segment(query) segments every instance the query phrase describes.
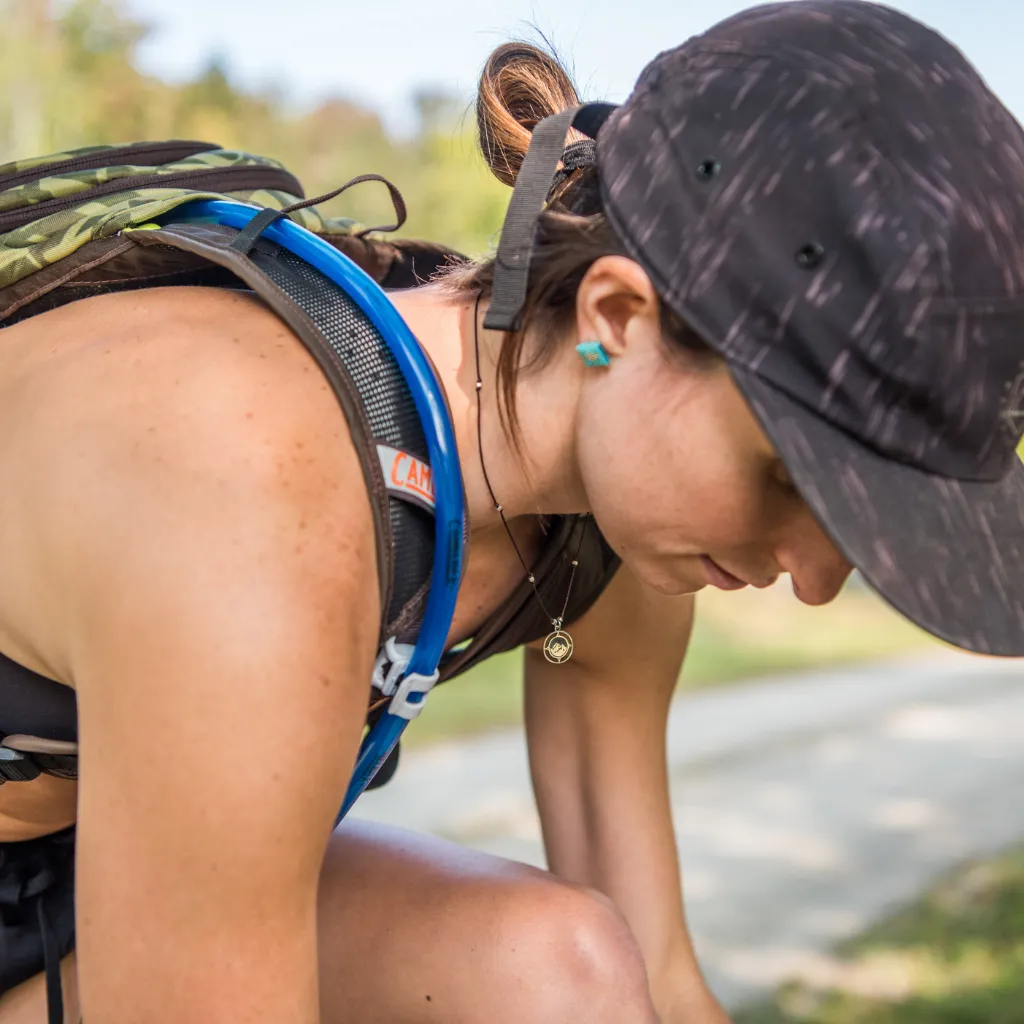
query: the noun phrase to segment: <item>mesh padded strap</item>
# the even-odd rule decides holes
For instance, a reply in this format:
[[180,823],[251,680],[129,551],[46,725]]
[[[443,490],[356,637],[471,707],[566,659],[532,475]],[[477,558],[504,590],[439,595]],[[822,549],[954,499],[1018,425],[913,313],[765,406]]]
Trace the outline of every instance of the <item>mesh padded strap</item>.
[[545,205],[564,146],[566,132],[572,127],[593,138],[615,106],[605,103],[594,103],[568,109],[545,118],[535,128],[509,204],[496,256],[493,291],[484,323],[486,329],[504,331],[517,330],[520,326],[522,306],[525,300],[536,222]]

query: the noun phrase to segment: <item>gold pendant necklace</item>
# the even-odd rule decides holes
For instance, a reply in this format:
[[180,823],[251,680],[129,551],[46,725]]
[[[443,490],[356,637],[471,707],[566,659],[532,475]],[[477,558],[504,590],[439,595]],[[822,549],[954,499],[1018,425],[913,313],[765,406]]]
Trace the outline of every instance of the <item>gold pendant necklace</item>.
[[543,649],[543,654],[547,661],[555,664],[559,664],[570,659],[573,652],[573,641],[571,636],[561,628],[557,628],[546,637]]
[[545,638],[543,653],[546,660],[554,664],[562,664],[571,658],[574,648],[572,637],[563,627],[578,563],[578,559],[586,529],[586,518],[582,526],[575,554],[571,562],[571,573],[561,614],[556,617],[551,616],[538,589],[535,575],[527,566],[506,520],[503,508],[496,498],[484,463],[482,441],[480,394],[483,386],[480,374],[479,353],[479,312],[480,296],[477,297],[474,307],[474,345],[476,376],[475,388],[476,392],[478,449],[481,469],[490,497],[536,597],[541,609],[554,628]]

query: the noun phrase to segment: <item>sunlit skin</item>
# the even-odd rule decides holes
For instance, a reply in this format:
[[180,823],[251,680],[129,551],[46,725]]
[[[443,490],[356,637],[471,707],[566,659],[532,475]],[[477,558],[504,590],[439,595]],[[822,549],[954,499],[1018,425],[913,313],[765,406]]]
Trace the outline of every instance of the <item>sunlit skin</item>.
[[[834,597],[850,570],[803,505],[721,363],[696,365],[672,353],[660,335],[657,299],[643,270],[627,259],[607,257],[593,266],[578,292],[577,323],[545,365],[522,375],[518,389],[519,453],[502,430],[493,385],[499,336],[481,329],[482,431],[487,469],[525,558],[534,557],[541,543],[535,514],[590,511],[626,564],[591,610],[573,626],[573,661],[551,667],[532,646],[526,657],[526,720],[533,777],[551,874],[384,827],[348,823],[327,840],[359,739],[378,621],[372,525],[361,473],[336,402],[309,356],[274,316],[249,297],[199,289],[161,289],[86,300],[5,329],[0,359],[0,472],[10,501],[0,525],[0,652],[78,689],[84,774],[78,801],[78,952],[65,961],[68,1018],[167,1024],[185,1019],[296,1022],[442,1020],[720,1023],[726,1019],[702,981],[685,926],[663,748],[665,720],[692,623],[693,593],[717,579],[704,555],[741,580],[760,586],[787,572],[801,600],[820,604]],[[471,550],[450,639],[466,638],[504,601],[523,573],[483,485],[477,446],[472,303],[431,286],[391,296],[436,365],[451,405],[472,527]],[[27,839],[65,826],[75,818],[75,784],[45,778],[0,788],[0,842]],[[0,1024],[42,1024],[45,1004],[42,976],[0,998]],[[612,358],[607,369],[587,369],[573,348],[580,338],[600,340]],[[182,770],[182,751],[202,751],[203,777]],[[378,985],[380,963],[409,964]],[[269,769],[253,751],[275,750]]]
[[[607,540],[644,583],[665,594],[692,594],[710,583],[700,556],[707,555],[733,575],[754,586],[768,586],[783,573],[790,573],[797,596],[808,604],[823,604],[834,598],[850,570],[790,483],[784,467],[719,359],[704,365],[673,352],[659,330],[658,300],[646,272],[626,257],[606,257],[595,263],[582,282],[577,298],[577,329],[548,363],[521,376],[517,404],[523,444],[520,459],[502,430],[494,402],[494,359],[501,337],[481,329],[485,458],[496,494],[510,518],[538,512],[593,512]],[[435,287],[393,296],[432,354],[458,382],[454,403],[458,438],[462,461],[473,523],[494,524],[494,513],[475,456],[475,408],[471,344],[472,310],[453,308]],[[600,340],[612,359],[608,368],[587,368],[573,348],[579,338]]]

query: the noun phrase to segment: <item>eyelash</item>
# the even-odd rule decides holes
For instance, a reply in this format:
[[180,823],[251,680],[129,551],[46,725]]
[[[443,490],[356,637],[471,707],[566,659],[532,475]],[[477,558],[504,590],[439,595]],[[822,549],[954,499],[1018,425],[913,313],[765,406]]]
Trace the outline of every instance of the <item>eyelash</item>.
[[799,498],[800,494],[790,478],[788,473],[781,462],[776,462],[773,467],[772,474],[772,480],[787,497]]

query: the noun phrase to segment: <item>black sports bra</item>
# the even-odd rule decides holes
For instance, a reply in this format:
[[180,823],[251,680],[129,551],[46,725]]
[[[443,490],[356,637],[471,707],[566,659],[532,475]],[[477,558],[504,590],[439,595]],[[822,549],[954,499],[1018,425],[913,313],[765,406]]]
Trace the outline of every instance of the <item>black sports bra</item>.
[[70,687],[34,672],[0,653],[0,723],[3,734],[26,734],[64,741],[77,741],[77,707],[75,691]]

